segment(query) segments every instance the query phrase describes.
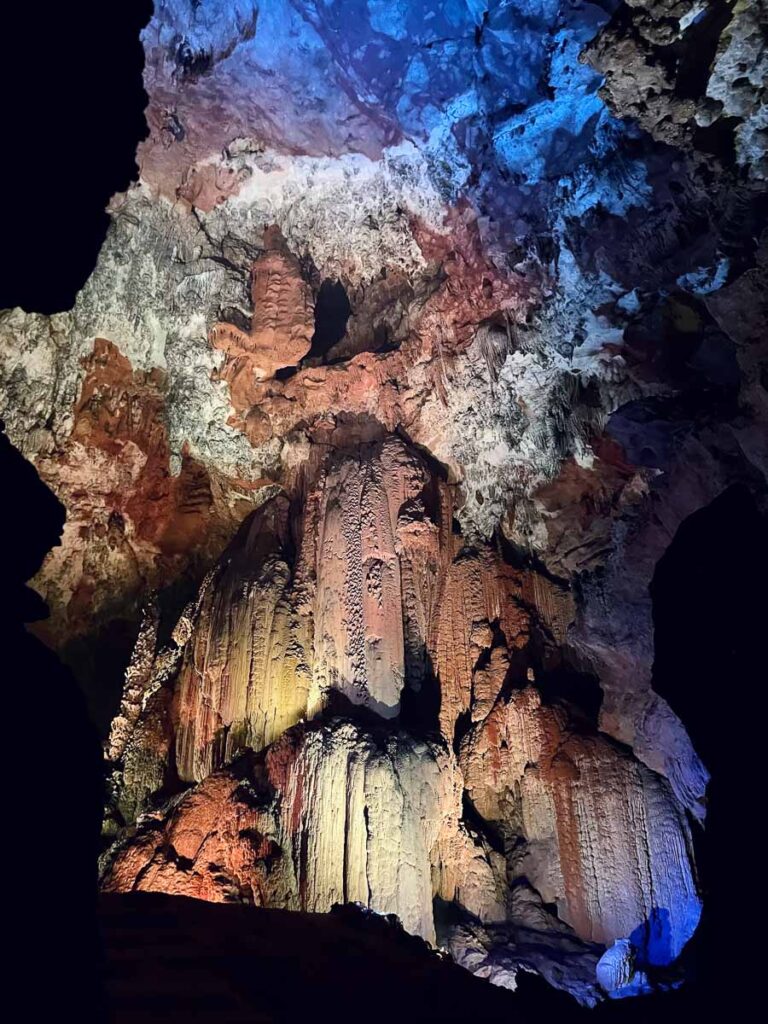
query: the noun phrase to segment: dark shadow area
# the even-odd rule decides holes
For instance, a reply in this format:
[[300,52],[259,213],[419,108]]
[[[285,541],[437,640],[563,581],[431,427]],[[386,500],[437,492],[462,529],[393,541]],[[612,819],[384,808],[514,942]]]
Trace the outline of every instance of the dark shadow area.
[[137,142],[146,135],[143,111],[148,100],[142,86],[143,50],[138,35],[152,13],[152,0],[136,0],[127,4],[7,4],[3,14],[4,53],[0,68],[0,106],[5,155],[0,167],[0,193],[3,197],[2,272],[0,279],[0,309],[17,305],[31,312],[51,313],[69,309],[93,268],[109,222],[105,209],[112,195],[125,190],[137,176],[135,156]]
[[462,821],[471,833],[473,832],[484,839],[489,847],[503,856],[507,853],[504,837],[494,824],[488,821],[479,814],[466,790],[464,790],[462,796]]
[[315,329],[307,359],[318,358],[324,360],[331,348],[344,337],[348,320],[352,312],[346,291],[341,281],[326,279],[321,284],[315,303]]
[[603,695],[598,678],[593,674],[578,671],[561,658],[556,660],[551,658],[540,663],[541,667],[535,674],[535,686],[539,691],[545,704],[567,703],[573,711],[577,722],[582,721],[584,725],[596,729],[598,724]]
[[683,37],[670,47],[660,49],[659,55],[662,60],[668,59],[670,72],[675,75],[675,91],[678,96],[696,100],[705,95],[711,67],[717,55],[718,44],[723,30],[733,17],[732,7],[724,0],[712,0],[701,8]]
[[58,543],[64,520],[64,509],[2,432],[0,436],[0,536],[3,546],[0,577],[0,637],[3,652],[1,677],[9,739],[16,739],[7,758],[4,817],[7,831],[15,844],[7,889],[17,917],[6,926],[15,970],[31,971],[35,980],[18,1006],[19,1018],[32,1021],[64,1018],[87,1022],[101,1019],[100,954],[96,914],[96,871],[102,803],[102,756],[96,733],[88,718],[84,699],[71,674],[45,645],[27,632],[24,624],[46,617],[46,605],[25,583],[37,570],[49,549]]
[[[651,586],[654,615],[655,656],[653,685],[681,718],[697,750],[712,774],[731,768],[732,743],[749,734],[751,726],[743,720],[741,703],[763,697],[764,687],[758,685],[760,664],[757,659],[768,617],[765,582],[768,577],[768,525],[747,488],[737,484],[683,522],[668,550],[658,563]],[[738,736],[729,735],[735,725]]]
[[373,341],[371,351],[375,353],[384,353],[396,350],[398,345],[393,338],[391,328],[385,323],[379,323],[374,326]]
[[[766,665],[764,639],[768,615],[765,584],[768,577],[768,525],[749,490],[737,484],[683,522],[657,568],[651,585],[655,634],[654,686],[682,719],[693,742],[711,774],[706,828],[694,830],[697,863],[704,901],[703,919],[685,954],[691,976],[684,989],[660,1002],[660,1006],[677,1006],[680,1012],[710,1013],[719,1008],[739,1016],[739,1006],[746,1012],[753,980],[757,983],[761,954],[755,944],[757,921],[749,887],[764,873],[764,859],[755,822],[764,771]],[[641,1019],[634,1008],[630,1020]]]
[[414,736],[427,737],[439,735],[439,716],[441,704],[441,688],[431,657],[425,645],[420,644],[418,650],[406,650],[406,678],[401,694],[399,719],[400,727]]
[[[103,796],[101,748],[73,674],[24,625],[47,617],[47,607],[25,583],[36,572],[49,549],[59,542],[65,510],[3,434],[0,439],[0,536],[4,542],[0,569],[0,632],[3,654],[1,676],[6,724],[5,821],[8,853],[5,902],[13,909],[5,931],[11,951],[9,975],[14,1018],[31,1021],[70,1019],[85,1023],[105,1020],[101,990],[102,959],[97,920],[97,860]],[[122,4],[12,4],[3,11],[3,59],[0,63],[0,117],[5,145],[0,171],[3,217],[0,308],[19,306],[30,312],[50,313],[70,309],[93,268],[110,220],[105,209],[112,195],[125,190],[136,177],[135,147],[146,131],[143,113],[147,98],[142,86],[143,52],[138,34],[153,13],[151,0]]]
[[457,757],[460,755],[462,743],[467,735],[469,734],[472,728],[472,715],[469,709],[458,714],[456,718],[452,743],[452,749]]
[[138,622],[116,617],[87,635],[74,637],[61,648],[61,658],[73,673],[84,693],[89,716],[102,740],[108,736],[111,722],[119,708],[125,679],[125,674],[136,640],[138,629]]
[[286,367],[282,367],[275,371],[274,378],[279,381],[285,381],[296,375],[300,371],[300,366],[288,366]]

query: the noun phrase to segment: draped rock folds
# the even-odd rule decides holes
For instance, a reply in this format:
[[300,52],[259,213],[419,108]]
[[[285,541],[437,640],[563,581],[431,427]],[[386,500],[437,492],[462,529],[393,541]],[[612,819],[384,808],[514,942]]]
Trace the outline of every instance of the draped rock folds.
[[104,864],[104,886],[112,891],[147,890],[320,911],[350,900],[399,917],[406,928],[434,942],[439,931],[463,961],[473,956],[433,907],[449,905],[461,917],[497,929],[515,918],[515,888],[525,880],[573,931],[568,941],[605,944],[627,938],[641,963],[667,963],[677,956],[698,922],[699,909],[685,816],[666,781],[588,725],[580,714],[563,703],[546,704],[522,672],[534,633],[544,643],[567,624],[569,601],[562,587],[530,570],[515,569],[492,545],[468,545],[454,529],[452,493],[438,470],[399,437],[384,434],[378,439],[328,448],[293,500],[278,493],[250,516],[183,613],[167,647],[158,642],[156,629],[143,630],[126,682],[123,711],[113,727],[113,811],[123,828]]
[[176,770],[183,781],[199,780],[244,748],[260,749],[273,741],[307,712],[309,677],[301,619],[293,609],[291,599],[291,569],[286,560],[287,528],[287,501],[275,497],[245,523],[202,595],[194,633],[182,660],[174,700]]
[[454,898],[456,864],[468,867],[467,876],[485,884],[474,909],[492,913],[491,869],[487,859],[476,853],[459,823],[462,784],[454,762],[440,743],[417,740],[405,733],[366,729],[350,721],[335,720],[294,727],[259,755],[247,755],[230,768],[214,773],[161,814],[151,816],[125,845],[116,849],[104,873],[103,886],[109,891],[166,891],[220,902],[235,898],[258,904],[327,912],[336,903],[352,901],[398,916],[407,929],[434,941],[433,894]]
[[630,936],[651,963],[667,963],[678,955],[698,923],[700,908],[690,857],[690,836],[685,818],[666,782],[604,737],[579,734],[563,708],[543,707],[539,693],[529,686],[500,701],[462,744],[461,762],[469,795],[481,815],[508,835],[523,834],[528,844],[514,872],[529,879],[547,902],[557,902],[559,915],[584,939],[603,943]]

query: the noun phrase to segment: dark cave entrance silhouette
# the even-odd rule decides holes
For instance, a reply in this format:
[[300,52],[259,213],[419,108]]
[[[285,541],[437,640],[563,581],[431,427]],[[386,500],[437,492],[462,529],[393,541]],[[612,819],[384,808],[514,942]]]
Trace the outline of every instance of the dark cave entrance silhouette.
[[697,866],[704,904],[702,922],[688,949],[703,997],[716,986],[728,941],[744,930],[744,905],[738,895],[738,877],[760,877],[761,844],[748,838],[756,800],[755,784],[764,775],[766,652],[768,625],[768,523],[746,485],[733,485],[681,524],[670,546],[658,562],[650,588],[653,605],[655,658],[652,685],[681,719],[697,751],[710,773],[705,827],[693,827]]
[[352,311],[346,291],[340,280],[325,279],[320,286],[315,305],[315,329],[308,358],[320,358],[324,361],[330,351],[345,335],[348,321]]
[[[96,915],[97,862],[103,803],[103,755],[97,734],[88,716],[85,699],[73,675],[56,654],[25,627],[47,617],[47,605],[27,582],[38,571],[47,553],[58,544],[65,522],[65,509],[29,461],[10,443],[0,419],[0,485],[8,499],[0,503],[0,541],[3,545],[0,573],[0,633],[3,655],[0,672],[10,744],[6,736],[8,771],[5,798],[6,819],[23,839],[23,884],[17,885],[18,896],[11,895],[11,927],[24,969],[34,966],[43,982],[35,989],[19,986],[23,1017],[32,1020],[52,1020],[74,1007],[79,1021],[107,1021],[102,1012],[100,941]],[[31,742],[23,723],[33,723],[34,738]],[[42,884],[53,876],[61,883]]]

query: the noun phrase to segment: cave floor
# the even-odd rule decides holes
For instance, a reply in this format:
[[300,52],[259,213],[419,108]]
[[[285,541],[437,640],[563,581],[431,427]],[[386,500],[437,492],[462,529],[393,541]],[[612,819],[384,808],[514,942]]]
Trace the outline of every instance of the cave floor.
[[517,1010],[517,995],[494,987],[429,951],[422,941],[404,933],[384,919],[349,908],[330,914],[311,914],[196,901],[182,897],[142,893],[101,897],[100,924],[105,956],[105,985],[109,1020],[114,1024],[148,1024],[152,1022],[209,1022],[217,1024],[257,1024],[310,1019],[334,1021],[435,1020],[526,1020]]

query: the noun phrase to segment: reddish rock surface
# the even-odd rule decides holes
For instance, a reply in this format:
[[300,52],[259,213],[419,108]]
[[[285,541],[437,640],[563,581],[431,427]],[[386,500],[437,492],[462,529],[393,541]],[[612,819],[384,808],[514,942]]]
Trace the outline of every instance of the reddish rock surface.
[[126,687],[127,716],[121,716],[118,762],[157,712],[135,711],[147,695],[163,688],[168,695],[161,714],[172,714],[176,771],[180,780],[198,781],[242,750],[265,748],[288,728],[341,699],[390,719],[399,715],[404,699],[412,713],[452,742],[458,720],[482,697],[483,707],[494,702],[507,677],[511,652],[523,650],[528,642],[530,614],[541,604],[543,621],[557,621],[560,631],[568,592],[536,574],[513,570],[492,547],[469,547],[452,530],[450,491],[423,459],[394,437],[327,454],[302,505],[291,508],[284,497],[275,497],[249,518],[178,623],[178,643],[146,655],[144,640],[137,646],[141,683],[132,669]]
[[479,727],[469,735],[462,746],[461,761],[468,791],[481,816],[513,835],[520,827],[529,844],[512,872],[529,880],[547,902],[557,902],[559,915],[585,940],[605,943],[649,929],[648,945],[651,962],[666,962],[678,955],[698,924],[700,905],[690,859],[691,838],[684,816],[667,783],[602,736],[584,734],[563,708],[543,706],[539,692],[529,687],[498,702]]
[[79,646],[96,664],[87,681],[116,710],[99,658],[111,655],[125,683],[106,747],[110,777],[104,886],[116,891],[151,890],[222,902],[324,910],[349,899],[400,917],[410,931],[446,942],[460,962],[507,985],[519,969],[538,970],[592,1002],[602,945],[618,940],[602,974],[621,988],[680,953],[700,914],[686,813],[703,820],[708,774],[673,708],[653,690],[654,638],[650,580],[683,521],[736,483],[765,508],[764,260],[758,192],[764,179],[763,51],[752,6],[631,1],[612,17],[603,7],[452,4],[167,0],[145,28],[148,138],[139,146],[140,180],[110,205],[112,223],[94,271],[71,311],[46,317],[16,309],[0,314],[0,394],[9,432],[67,508],[66,532],[36,578],[53,614],[39,629],[60,650]]
[[[562,704],[545,705],[537,688],[520,689],[519,661],[529,650],[532,629],[560,644],[574,613],[567,589],[535,572],[514,569],[491,546],[469,547],[454,531],[450,490],[421,457],[396,438],[333,450],[320,462],[299,508],[277,496],[252,515],[180,621],[171,647],[159,648],[149,669],[140,645],[128,684],[114,752],[115,806],[126,822],[147,810],[113,848],[103,881],[113,891],[147,890],[322,911],[348,899],[400,916],[408,929],[434,939],[432,900],[437,896],[483,922],[505,922],[513,907],[512,886],[525,877],[586,943],[605,943],[630,936],[661,964],[677,956],[695,927],[700,907],[691,861],[688,823],[668,784]],[[151,809],[164,789],[179,779],[199,785],[156,811]],[[403,721],[434,731],[426,743],[400,731]],[[462,791],[476,815],[471,831],[463,818]]]
[[[218,323],[211,328],[210,339],[214,348],[225,353],[225,362],[219,374],[229,383],[233,408],[244,414],[254,405],[254,384],[273,377],[277,369],[297,365],[309,350],[314,327],[312,292],[302,277],[299,261],[288,253],[278,230],[265,233],[265,252],[254,263],[251,275],[251,296],[254,310],[250,330],[247,334],[230,324]],[[256,444],[262,438],[252,437]]]
[[167,379],[162,370],[134,371],[115,343],[96,338],[92,353],[85,361],[85,374],[74,412],[72,430],[63,448],[46,456],[38,465],[42,477],[66,503],[68,514],[61,545],[51,553],[36,581],[52,610],[51,619],[40,628],[46,638],[58,643],[89,631],[97,624],[118,616],[136,617],[136,605],[147,591],[170,582],[190,568],[196,571],[218,554],[248,503],[230,501],[209,470],[188,454],[183,457],[179,474],[171,475],[166,419]]
[[461,784],[446,750],[399,733],[382,734],[339,720],[289,730],[261,755],[248,755],[228,770],[215,772],[162,813],[146,815],[135,831],[115,846],[104,869],[103,888],[111,892],[148,891],[186,895],[218,902],[246,901],[251,904],[328,912],[335,903],[358,902],[380,912],[397,914],[407,930],[434,941],[432,896],[454,897],[458,878],[472,909],[492,913],[493,875],[489,859],[475,857],[469,838],[459,824]]

